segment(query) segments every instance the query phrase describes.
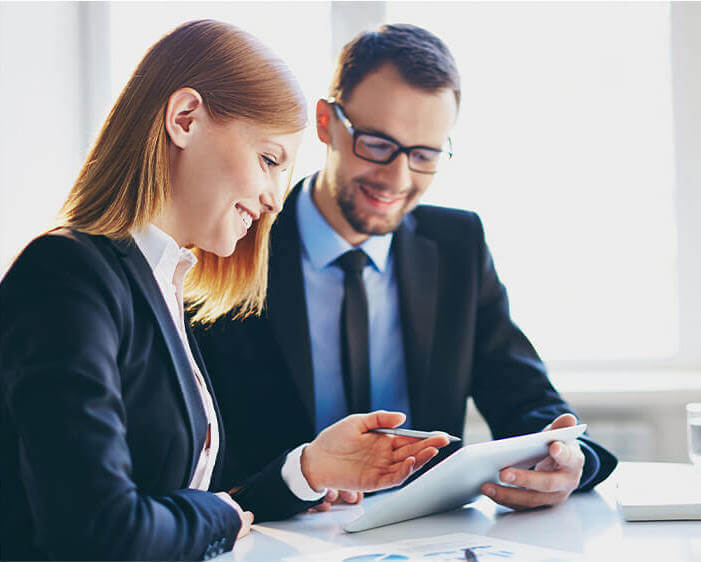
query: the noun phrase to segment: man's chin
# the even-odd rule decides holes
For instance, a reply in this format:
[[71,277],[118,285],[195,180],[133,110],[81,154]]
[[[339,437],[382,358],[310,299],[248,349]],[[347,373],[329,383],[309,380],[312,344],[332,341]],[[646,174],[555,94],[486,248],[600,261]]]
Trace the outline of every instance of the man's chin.
[[395,231],[401,221],[402,220],[392,216],[392,218],[384,219],[371,218],[361,219],[350,222],[351,226],[360,234],[381,236]]

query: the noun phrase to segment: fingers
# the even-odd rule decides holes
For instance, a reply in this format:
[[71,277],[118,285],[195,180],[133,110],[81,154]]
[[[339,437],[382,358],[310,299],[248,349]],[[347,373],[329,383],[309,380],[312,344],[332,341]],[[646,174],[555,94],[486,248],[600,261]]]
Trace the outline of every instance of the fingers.
[[249,534],[250,532],[254,517],[253,513],[249,511],[244,511],[238,503],[226,492],[217,492],[215,495],[235,510],[238,514],[241,524],[240,529],[237,535],[237,540]]
[[413,471],[416,460],[414,457],[409,457],[400,463],[396,464],[394,469],[390,472],[386,474],[381,478],[378,486],[373,487],[373,489],[382,489],[396,486],[402,483],[411,473]]
[[499,485],[492,483],[486,483],[481,488],[482,493],[486,495],[498,504],[517,510],[531,509],[537,507],[557,505],[565,501],[570,494],[567,492],[541,492],[520,488],[513,488]]
[[540,471],[554,471],[557,467],[557,463],[550,455],[535,465],[535,470]]
[[552,430],[577,425],[577,419],[574,415],[570,413],[566,413],[559,416],[548,426],[543,430]]
[[339,500],[345,503],[350,504],[356,504],[360,502],[363,498],[363,493],[354,491],[347,491],[343,490],[339,492]]
[[361,502],[364,496],[362,492],[329,489],[322,503],[321,503],[306,510],[310,513],[317,512],[325,512],[330,510],[335,505],[344,503],[347,504],[357,504]]
[[584,462],[584,456],[575,441],[566,444],[558,441],[551,444],[550,449],[551,456],[542,461],[536,466],[536,470],[524,470],[511,467],[501,470],[498,478],[510,486],[502,486],[492,483],[485,483],[480,490],[499,504],[516,509],[526,509],[543,506],[556,505],[565,501],[578,486]]
[[559,468],[569,467],[574,469],[583,467],[585,458],[582,452],[578,441],[574,440],[566,443],[560,441],[556,441],[550,444],[549,449],[549,455],[557,464]]
[[313,513],[314,512],[325,512],[330,510],[332,506],[332,503],[327,501],[323,501],[323,502],[312,507],[307,510],[307,512]]
[[254,517],[253,513],[249,511],[245,511],[240,515],[241,523],[241,527],[237,535],[237,540],[249,534],[253,523]]
[[576,488],[578,481],[574,483],[575,477],[569,470],[544,471],[524,470],[513,468],[508,468],[501,471],[499,477],[501,481],[512,486],[516,486],[533,491],[546,493],[569,492]]
[[362,432],[366,432],[371,429],[380,428],[393,428],[403,424],[407,416],[401,412],[392,412],[380,410],[366,414],[360,415],[359,418],[363,426]]
[[[423,450],[429,448],[438,449],[448,444],[449,440],[445,436],[439,435],[418,441],[401,446],[400,446],[393,451],[392,456],[393,460],[396,462],[409,456],[416,456]],[[399,441],[395,438],[393,442],[393,448],[396,441]]]
[[414,470],[418,470],[422,467],[438,453],[438,449],[430,447],[421,451],[415,456],[416,462],[414,466]]

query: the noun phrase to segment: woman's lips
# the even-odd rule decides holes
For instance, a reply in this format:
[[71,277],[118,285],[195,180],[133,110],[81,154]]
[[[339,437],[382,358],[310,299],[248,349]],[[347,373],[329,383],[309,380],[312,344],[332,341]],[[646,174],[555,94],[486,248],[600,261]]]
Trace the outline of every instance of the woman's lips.
[[235,207],[239,214],[244,224],[246,230],[248,230],[252,224],[255,219],[252,215],[248,210],[237,204]]

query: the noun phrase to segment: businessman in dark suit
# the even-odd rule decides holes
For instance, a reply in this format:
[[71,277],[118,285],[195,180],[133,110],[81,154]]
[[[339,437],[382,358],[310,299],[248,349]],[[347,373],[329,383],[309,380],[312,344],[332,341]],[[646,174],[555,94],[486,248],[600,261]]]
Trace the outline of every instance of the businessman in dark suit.
[[[460,97],[459,78],[453,58],[439,38],[416,26],[396,25],[360,35],[342,50],[331,85],[331,98],[317,102],[317,137],[328,146],[323,170],[295,185],[273,230],[267,311],[264,316],[239,322],[224,318],[198,335],[227,426],[252,428],[241,436],[251,456],[226,459],[225,472],[236,481],[259,469],[280,451],[311,438],[320,428],[350,412],[386,407],[407,412],[407,426],[462,435],[467,398],[471,395],[496,439],[576,424],[570,408],[549,383],[544,366],[527,339],[510,318],[506,290],[499,280],[477,214],[463,211],[416,205],[445,160],[452,156],[449,133],[457,114]],[[518,509],[562,503],[573,491],[590,489],[611,473],[617,461],[609,452],[586,437],[571,443],[552,443],[549,456],[532,471],[506,468],[499,477],[511,487],[487,482],[481,490],[501,504]],[[237,372],[253,372],[247,365],[255,365],[256,377],[237,377]],[[359,501],[357,494],[343,494],[345,501]],[[456,449],[445,447],[437,461]]]

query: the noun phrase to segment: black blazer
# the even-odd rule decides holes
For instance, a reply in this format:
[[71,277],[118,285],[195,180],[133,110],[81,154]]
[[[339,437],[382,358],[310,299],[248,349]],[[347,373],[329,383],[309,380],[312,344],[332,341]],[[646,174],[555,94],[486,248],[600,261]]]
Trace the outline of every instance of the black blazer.
[[[539,431],[560,413],[572,411],[550,384],[543,365],[528,340],[510,319],[506,292],[495,271],[478,215],[469,212],[421,205],[405,217],[394,236],[391,250],[395,256],[412,422],[416,428],[441,430],[462,436],[467,399],[471,394],[496,439]],[[230,479],[239,480],[261,468],[284,449],[314,438],[314,391],[314,385],[296,209],[301,182],[293,190],[272,230],[270,274],[266,315],[237,322],[223,317],[209,329],[195,331],[207,362],[226,426],[239,428],[247,456],[226,456],[224,471]],[[598,454],[602,466],[587,489],[604,479],[615,467],[616,459],[599,445],[584,439]],[[460,445],[445,447],[431,465],[443,459]],[[255,377],[239,375],[255,372]]]
[[[0,284],[0,433],[2,452],[0,459],[0,535],[2,559],[200,559],[231,549],[241,524],[236,511],[209,492],[187,489],[206,436],[206,419],[194,378],[180,338],[148,264],[133,241],[119,242],[62,229],[33,240],[16,261]],[[288,491],[280,477],[281,456],[246,486],[245,497],[249,508],[273,511],[274,515],[284,516],[307,507]],[[210,490],[223,492],[234,486],[221,475],[225,443],[224,430]],[[189,334],[192,351],[209,387],[209,378],[193,337]],[[233,457],[247,454],[239,448]]]

